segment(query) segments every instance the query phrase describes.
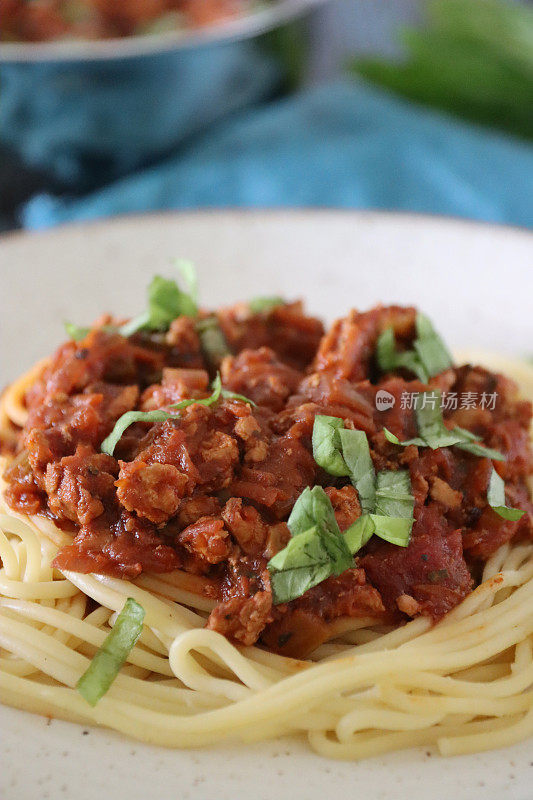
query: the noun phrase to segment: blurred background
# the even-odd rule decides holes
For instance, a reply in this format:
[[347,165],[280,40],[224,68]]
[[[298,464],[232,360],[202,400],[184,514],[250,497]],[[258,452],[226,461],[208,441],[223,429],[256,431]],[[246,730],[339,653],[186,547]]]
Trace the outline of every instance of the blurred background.
[[533,227],[533,4],[516,0],[249,0],[0,0],[0,230],[46,228],[72,221],[159,210],[225,207],[331,207],[381,209],[441,214]]

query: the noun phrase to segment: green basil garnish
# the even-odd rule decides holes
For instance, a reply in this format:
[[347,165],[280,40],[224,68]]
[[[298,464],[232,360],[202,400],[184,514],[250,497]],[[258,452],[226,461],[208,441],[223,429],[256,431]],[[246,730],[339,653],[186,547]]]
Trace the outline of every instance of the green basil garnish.
[[[367,436],[363,431],[344,428],[343,419],[321,415],[316,415],[313,428],[313,454],[318,464],[332,474],[339,476],[349,475],[352,482],[357,491],[363,515],[349,528],[352,554],[357,551],[353,549],[360,538],[364,545],[373,532],[390,540],[389,536],[407,545],[413,521],[414,499],[412,495],[409,473],[404,470],[379,472],[376,476],[372,460]],[[397,530],[392,534],[387,529],[381,518],[397,518],[410,520],[408,524],[402,522],[399,526],[405,533],[399,534]],[[370,524],[365,522],[365,526],[363,533],[361,519],[370,516],[374,521],[374,530],[369,534]]]
[[308,486],[297,500],[289,518],[288,523],[292,538],[284,549],[271,558],[267,565],[269,570],[274,603],[278,604],[288,602],[302,595],[309,589],[333,575],[338,575],[353,566],[353,559],[345,539],[339,529],[330,500],[322,488],[316,485],[312,490]]
[[198,321],[196,325],[196,330],[199,337],[203,354],[209,366],[213,369],[218,369],[222,360],[231,353],[223,333],[218,322],[216,315],[212,314]]
[[260,313],[269,314],[274,308],[285,305],[285,300],[280,297],[274,296],[272,297],[258,297],[253,299],[248,302],[249,309],[254,313]]
[[[181,315],[192,316],[198,316],[198,292],[196,272],[192,263],[184,260],[178,260],[176,264],[188,291],[181,290],[175,280],[164,278],[158,275],[154,276],[148,287],[148,307],[146,311],[119,327],[111,325],[104,326],[103,330],[119,333],[123,336],[128,337],[140,330],[162,331],[168,329],[172,321]],[[64,326],[68,336],[76,342],[86,337],[91,329],[87,327],[80,327],[66,321]]]
[[396,471],[381,471],[377,473],[375,496],[375,514],[387,517],[405,518],[413,520],[414,499],[411,490],[411,482],[408,470],[398,470]]
[[148,288],[148,306],[147,310],[120,327],[119,331],[122,335],[127,337],[140,330],[166,330],[174,319],[180,316],[194,316],[198,315],[197,292],[197,282],[194,268],[190,262],[179,260],[176,264],[189,291],[182,291],[175,280],[164,278],[158,275],[154,276]]
[[292,537],[287,546],[268,561],[274,604],[286,603],[302,595],[309,589],[331,576],[338,575],[353,566],[353,556],[375,535],[398,546],[406,547],[409,543],[413,522],[414,499],[411,493],[409,474],[405,471],[393,472],[378,472],[376,484],[376,513],[362,515],[341,535],[330,499],[320,486],[305,489],[298,499],[289,517],[288,524]]
[[403,368],[413,372],[422,382],[427,383],[429,378],[451,367],[453,362],[451,356],[442,339],[436,331],[428,317],[418,312],[415,323],[416,329],[416,336],[413,342],[413,350],[397,351],[393,328],[389,327],[382,332],[377,341],[376,352],[378,364],[382,371],[388,372]]
[[63,324],[68,337],[74,341],[79,341],[83,339],[88,335],[90,331],[90,327],[79,327],[74,324],[64,320]]
[[371,538],[375,531],[376,527],[371,514],[364,514],[357,519],[343,534],[345,538],[348,548],[352,554],[357,553]]
[[128,598],[125,603],[123,609],[117,617],[113,628],[93,658],[88,668],[78,681],[76,687],[78,691],[91,706],[95,706],[109,689],[138,639],[142,631],[145,614],[143,607],[132,598]]
[[367,437],[363,431],[346,429],[341,429],[339,433],[342,446],[342,454],[348,468],[351,480],[358,493],[362,512],[367,513],[374,510],[375,500],[375,474]]
[[376,347],[376,353],[378,364],[382,372],[391,372],[401,368],[407,369],[415,374],[421,382],[427,383],[429,376],[418,355],[415,351],[405,351],[401,352],[396,349],[396,343],[393,328],[391,327],[384,330],[378,339]]
[[452,357],[443,340],[434,328],[429,318],[419,312],[416,317],[416,331],[417,335],[413,343],[413,347],[429,377],[432,377],[452,367],[453,363]]
[[505,489],[504,481],[493,467],[489,483],[487,493],[487,499],[488,503],[499,516],[506,520],[513,521],[517,521],[524,515],[525,511],[519,509],[506,506]]
[[[171,413],[162,409],[158,409],[150,411],[128,411],[120,417],[108,437],[102,442],[101,451],[109,455],[113,455],[116,446],[127,428],[135,422],[160,422],[179,417],[179,413]],[[213,392],[209,397],[201,399],[187,399],[168,406],[168,408],[178,412],[194,404],[210,406],[216,403],[220,398],[237,400],[255,406],[254,402],[245,397],[222,388],[220,375],[218,373],[212,385]]]
[[316,463],[330,474],[337,476],[346,476],[350,473],[342,454],[342,445],[340,437],[340,430],[344,429],[344,425],[343,420],[337,417],[322,415],[316,415],[314,421],[312,436],[313,457]]
[[353,566],[352,556],[360,550],[374,534],[396,545],[406,547],[409,543],[413,522],[414,500],[408,471],[382,471],[375,475],[367,437],[363,431],[345,429],[342,419],[323,415],[316,415],[313,429],[313,453],[318,464],[336,476],[349,475],[358,493],[363,514],[341,535],[331,502],[322,487],[305,488],[295,504],[287,523],[292,537],[287,546],[268,561],[274,604],[284,603],[294,599],[332,575],[338,575]]
[[391,443],[403,446],[416,445],[421,447],[426,446],[435,449],[442,447],[455,446],[472,454],[497,460],[505,460],[505,456],[498,451],[487,447],[480,443],[480,438],[471,432],[457,426],[451,429],[447,429],[442,416],[440,391],[434,390],[417,394],[416,414],[419,436],[411,439],[402,441],[386,428],[383,429],[386,439]]
[[317,527],[320,531],[326,529],[332,532],[337,532],[338,528],[331,502],[324,490],[319,485],[312,488],[307,487],[298,498],[292,510],[287,523],[293,537],[299,535],[313,526]]
[[375,475],[367,438],[363,431],[345,429],[343,420],[339,418],[325,415],[317,415],[314,421],[312,437],[313,456],[317,464],[330,474],[340,477],[349,475],[358,493],[361,506],[363,512],[373,511],[375,494]]

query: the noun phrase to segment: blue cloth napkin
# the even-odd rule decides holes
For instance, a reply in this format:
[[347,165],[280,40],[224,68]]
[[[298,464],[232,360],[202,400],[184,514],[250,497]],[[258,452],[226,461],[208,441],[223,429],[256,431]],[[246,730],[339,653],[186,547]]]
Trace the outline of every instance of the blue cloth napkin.
[[29,229],[45,228],[60,223],[148,210],[240,206],[254,207],[315,206],[394,209],[455,215],[532,227],[533,146],[414,105],[354,81],[345,81],[318,88],[258,109],[250,110],[216,126],[178,154],[79,200],[38,196],[24,208],[23,223]]

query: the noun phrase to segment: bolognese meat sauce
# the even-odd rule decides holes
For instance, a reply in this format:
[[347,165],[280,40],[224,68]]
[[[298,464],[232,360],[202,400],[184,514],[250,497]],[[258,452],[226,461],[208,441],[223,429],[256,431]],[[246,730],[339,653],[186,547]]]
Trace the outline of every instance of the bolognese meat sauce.
[[[287,655],[305,656],[329,636],[332,624],[341,617],[362,617],[391,624],[421,614],[438,620],[473,590],[483,563],[505,542],[531,537],[533,514],[526,483],[533,468],[529,444],[530,404],[519,399],[514,382],[475,366],[452,367],[423,382],[402,368],[386,375],[376,369],[376,343],[381,332],[390,327],[404,348],[414,339],[416,311],[412,308],[378,307],[364,314],[353,311],[324,334],[321,322],[305,314],[299,302],[252,313],[245,303],[218,312],[216,319],[230,351],[220,366],[223,387],[251,399],[254,405],[230,395],[211,405],[192,404],[170,419],[157,422],[137,421],[126,429],[112,456],[101,452],[101,445],[124,412],[160,410],[185,399],[206,399],[214,370],[204,356],[193,318],[176,318],[166,334],[137,333],[125,339],[104,320],[80,341],[62,345],[25,396],[29,419],[19,434],[17,451],[5,474],[7,503],[18,512],[47,515],[74,537],[54,561],[59,569],[97,573],[133,579],[143,572],[167,572],[179,569],[200,577],[217,603],[206,624],[244,646],[258,642]],[[375,536],[357,553],[353,567],[318,584],[293,601],[274,606],[267,562],[289,542],[288,516],[305,487],[323,486],[342,531],[362,515],[358,495],[348,478],[331,476],[315,463],[311,441],[316,415],[339,417],[348,428],[366,432],[375,470],[408,470],[414,499],[414,523],[408,547],[398,547]],[[403,441],[417,435],[415,411],[402,402],[402,395],[435,388],[447,392],[492,394],[494,406],[444,409],[445,425],[465,428],[507,457],[496,465],[510,503],[526,512],[518,521],[502,519],[486,502],[493,461],[450,446],[432,450],[414,444],[401,448],[387,440],[385,428]],[[379,390],[392,399],[384,410],[375,402]]]

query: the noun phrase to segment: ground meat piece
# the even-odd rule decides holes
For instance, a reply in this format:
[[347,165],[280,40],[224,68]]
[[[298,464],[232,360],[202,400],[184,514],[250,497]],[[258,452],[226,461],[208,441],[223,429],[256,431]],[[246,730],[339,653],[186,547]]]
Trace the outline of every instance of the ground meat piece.
[[525,427],[516,420],[510,420],[493,424],[484,439],[488,446],[496,448],[506,456],[505,461],[501,463],[500,473],[504,480],[513,482],[526,479],[533,473],[533,459],[531,451],[529,428]]
[[23,449],[5,471],[3,477],[7,485],[4,494],[5,500],[10,507],[19,512],[31,515],[38,513],[45,505],[47,501],[46,492],[38,485],[28,458],[28,452]]
[[141,406],[143,410],[150,410],[165,407],[186,399],[206,397],[209,393],[209,375],[204,369],[182,369],[164,368],[161,383],[150,386],[145,391],[141,399]]
[[416,312],[414,308],[392,307],[377,307],[368,312],[360,313],[354,310],[346,317],[335,322],[329,331],[321,341],[314,364],[314,370],[332,372],[337,377],[353,381],[361,381],[370,377],[370,368],[378,335],[391,325],[399,341],[408,341],[413,337]]
[[290,531],[287,524],[285,522],[281,522],[274,525],[269,525],[267,539],[263,553],[263,557],[268,560],[283,549],[288,543],[291,537]]
[[93,520],[87,525],[82,527],[70,546],[63,547],[52,564],[58,568],[83,573],[91,572],[129,579],[135,578],[143,571],[157,573],[174,571],[182,566],[182,561],[175,549],[166,542],[163,536],[157,533],[152,524],[123,512],[119,519],[111,519],[105,515]]
[[252,413],[248,405],[248,413],[237,418],[234,427],[234,433],[242,443],[244,448],[244,461],[252,464],[264,461],[268,453],[268,442],[270,438],[270,431],[265,431],[265,426],[260,424],[257,418]]
[[327,621],[331,621],[341,616],[356,617],[364,616],[379,617],[383,615],[384,607],[378,591],[367,582],[364,570],[359,568],[352,568],[335,577],[331,577],[311,589],[289,605],[313,611]]
[[323,333],[323,324],[317,319],[305,316],[301,301],[277,306],[268,312],[252,313],[245,302],[227,309],[223,309],[217,313],[219,323],[229,347],[234,353],[238,353],[246,348],[256,350],[265,346],[271,348],[283,362],[297,369],[304,369],[314,357]]
[[230,435],[219,430],[215,430],[208,434],[201,445],[199,454],[201,461],[198,467],[202,482],[208,490],[219,490],[227,487],[233,478],[234,468],[239,462],[239,449],[235,438]]
[[533,505],[529,498],[529,493],[526,486],[514,486],[506,488],[507,501],[510,506],[524,510],[526,513],[517,521],[506,520],[499,516],[490,506],[486,506],[478,518],[471,527],[463,533],[463,547],[470,557],[486,561],[502,545],[512,540],[533,539]]
[[[359,391],[364,395],[373,410],[373,415],[375,428],[381,432],[384,427],[396,435],[401,441],[418,436],[418,430],[415,409],[405,408],[402,399],[402,395],[410,396],[426,390],[426,386],[418,380],[411,380],[407,381],[398,377],[389,377],[374,385],[366,384],[359,387]],[[384,405],[380,404],[379,400],[380,396],[387,401]]]
[[245,498],[264,506],[278,519],[286,517],[304,488],[313,484],[316,472],[316,464],[309,451],[295,438],[285,436],[273,441],[269,447],[267,457],[256,467],[242,466],[236,480],[231,485],[230,490],[233,495]]
[[[415,499],[415,507],[417,511],[426,501],[430,492],[430,486],[432,487],[437,479],[449,485],[453,480],[458,468],[458,461],[450,448],[444,448],[433,450],[421,447],[418,451],[418,457],[411,460],[409,464],[412,491]],[[455,495],[452,495],[453,503],[455,508]],[[466,476],[463,471],[462,476]]]
[[177,520],[182,529],[198,521],[201,517],[208,516],[220,516],[221,506],[219,499],[208,495],[200,495],[189,498],[184,498],[179,509]]
[[44,477],[48,464],[74,453],[78,444],[87,444],[96,449],[112,428],[118,417],[134,406],[138,395],[138,389],[134,386],[97,385],[95,387],[99,391],[85,393],[63,398],[57,397],[44,405],[36,407],[30,411],[25,428],[25,438],[24,443],[28,453],[28,458],[38,483],[44,488]]
[[274,620],[266,626],[261,635],[261,643],[270,650],[290,658],[305,658],[331,637],[329,623],[325,622],[320,616],[309,610],[297,608],[292,609],[286,613],[279,612],[279,607],[274,609]]
[[74,455],[63,457],[60,461],[49,463],[46,470],[44,485],[47,493],[50,510],[60,519],[66,518],[82,525],[86,524],[104,512],[104,502],[113,503],[116,476],[118,471],[118,465],[115,459],[108,455],[95,452],[91,446],[79,444]]
[[140,451],[135,459],[147,463],[157,463],[173,465],[191,481],[186,494],[191,494],[195,486],[201,487],[203,492],[215,492],[227,487],[233,478],[235,469],[239,462],[240,456],[237,440],[228,432],[236,422],[232,411],[222,405],[215,409],[196,404],[185,408],[178,417],[153,427],[140,444]]
[[262,636],[262,642],[275,651],[287,656],[303,658],[330,637],[328,623],[340,617],[369,617],[373,619],[383,618],[385,609],[378,591],[366,582],[365,574],[362,569],[354,568],[346,571],[339,576],[330,578],[307,591],[302,597],[276,608],[274,614],[274,620],[265,630]]
[[407,594],[401,594],[397,599],[397,604],[399,611],[411,617],[414,617],[418,615],[422,612],[422,608],[420,604],[411,596]]
[[360,389],[348,381],[336,377],[332,374],[315,372],[305,378],[300,384],[296,393],[288,401],[286,409],[279,414],[275,427],[279,432],[286,432],[290,429],[295,434],[305,437],[311,437],[315,416],[319,414],[339,417],[357,429],[372,433],[375,429],[373,418],[373,407]]
[[447,508],[455,509],[461,507],[462,497],[461,492],[455,490],[445,481],[438,477],[436,477],[431,480],[431,485],[430,494],[433,500],[437,501]]
[[333,487],[326,487],[325,491],[331,501],[337,522],[341,531],[345,531],[361,514],[361,508],[357,492],[353,486],[348,485],[340,489]]
[[243,505],[241,498],[231,498],[226,504],[222,512],[222,516],[227,527],[239,545],[243,552],[249,555],[261,555],[265,548],[268,534],[268,526],[262,519],[258,511],[252,506]]
[[181,316],[172,321],[165,338],[167,343],[171,349],[171,357],[173,362],[182,367],[193,369],[201,369],[205,367],[201,349],[201,344],[196,329],[196,320],[190,317]]
[[224,386],[233,391],[248,397],[258,405],[266,406],[275,411],[279,411],[283,408],[288,397],[295,392],[302,377],[301,372],[291,368],[278,359],[274,351],[267,347],[263,347],[257,350],[244,349],[235,357],[230,356],[224,359],[221,366],[221,375]]
[[[464,394],[476,395],[476,400],[471,407],[466,407],[459,403],[458,408],[445,411],[445,416],[453,420],[454,424],[460,425],[471,422],[474,418],[470,412],[477,414],[480,421],[490,419],[495,422],[513,419],[518,421],[523,427],[528,428],[531,414],[531,403],[520,398],[517,384],[509,378],[503,375],[491,372],[481,367],[468,364],[454,368],[455,382],[451,388],[460,397]],[[481,412],[489,412],[489,417]]]
[[69,395],[81,392],[90,385],[98,381],[119,384],[142,384],[146,377],[155,377],[162,371],[163,355],[138,346],[120,335],[100,329],[94,329],[81,342],[68,342],[59,349],[43,372],[42,377],[27,393],[26,400],[29,409],[44,405],[57,398],[62,399]]
[[219,632],[246,645],[254,644],[267,623],[272,620],[272,597],[270,585],[270,579],[265,560],[241,555],[237,547],[226,563],[225,568],[226,574],[221,586],[222,602],[212,611],[207,624],[208,628]]
[[206,628],[216,631],[247,646],[255,644],[265,626],[271,620],[272,598],[271,593],[266,591],[259,591],[250,598],[236,597],[220,604],[210,613]]
[[228,533],[225,529],[223,520],[212,517],[204,516],[183,530],[177,537],[177,542],[185,547],[188,551],[211,564],[217,564],[227,559],[231,550],[231,541]]
[[139,460],[127,463],[121,460],[119,478],[116,482],[118,500],[128,510],[157,524],[164,522],[177,513],[182,499],[190,488],[190,482],[189,477],[172,465],[155,463],[149,464]]
[[397,607],[397,600],[402,595],[408,594],[420,604],[420,611],[436,619],[440,618],[465,597],[472,588],[473,582],[463,556],[461,531],[451,529],[442,515],[439,504],[432,503],[416,512],[417,517],[408,547],[402,548],[381,541],[374,536],[367,546],[365,555],[361,558],[360,563],[372,585],[376,587],[380,593],[387,611],[394,613]]

